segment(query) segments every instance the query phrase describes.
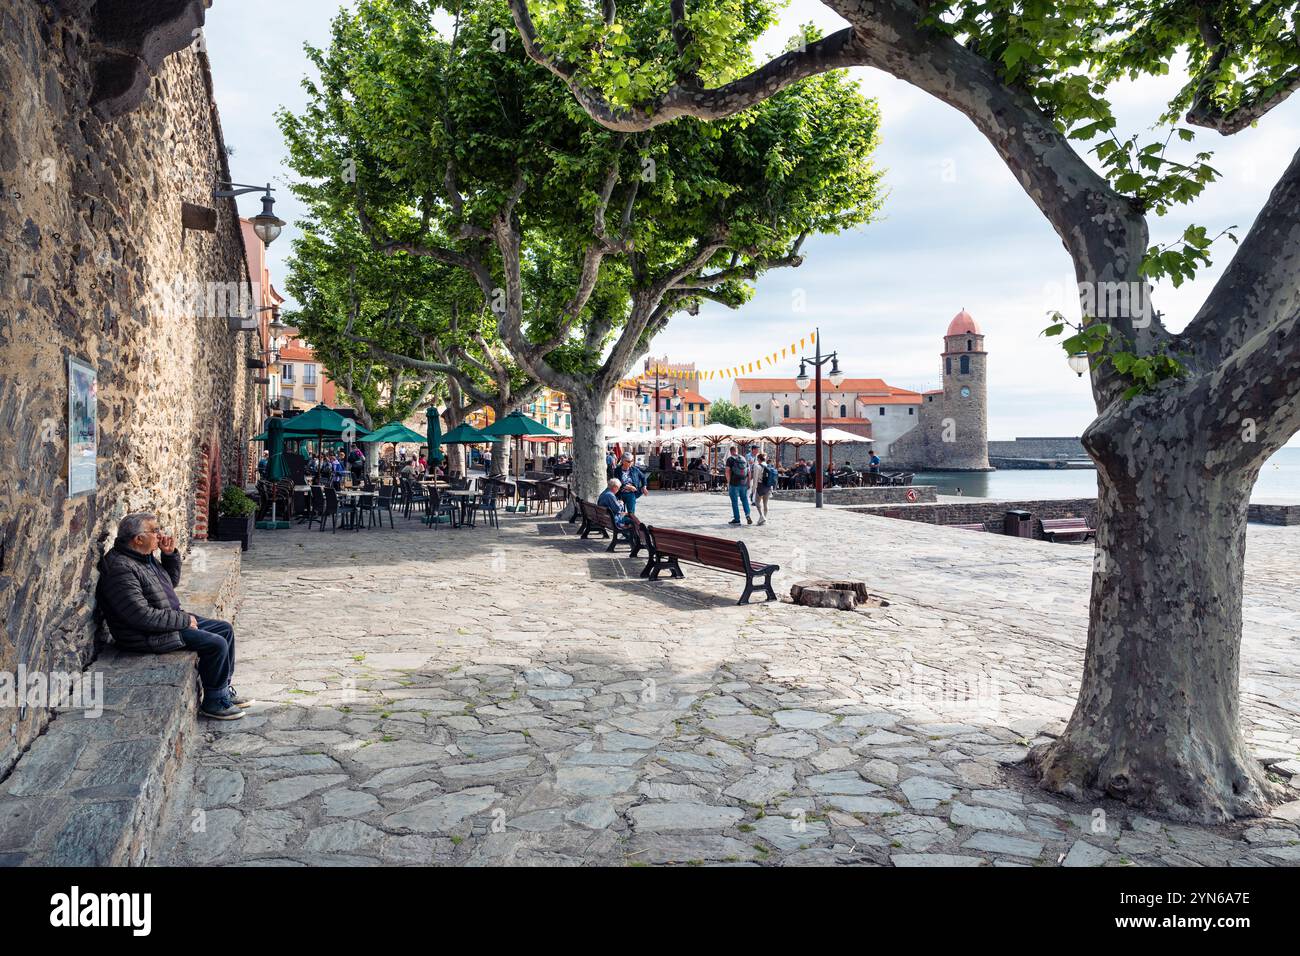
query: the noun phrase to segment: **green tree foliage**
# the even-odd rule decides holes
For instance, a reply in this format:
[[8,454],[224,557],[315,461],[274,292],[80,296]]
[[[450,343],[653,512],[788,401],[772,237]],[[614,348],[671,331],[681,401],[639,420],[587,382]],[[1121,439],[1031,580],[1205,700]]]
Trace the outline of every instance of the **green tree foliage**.
[[392,257],[423,257],[461,271],[477,285],[514,360],[532,377],[569,395],[577,418],[594,422],[607,394],[675,312],[694,312],[705,299],[737,308],[752,294],[752,283],[765,269],[799,265],[806,236],[851,228],[868,222],[879,207],[879,174],[871,164],[877,129],[877,109],[838,74],[821,75],[726,123],[684,123],[633,137],[590,124],[562,85],[523,58],[508,10],[499,0],[481,0],[446,9],[420,0],[365,0],[335,19],[330,49],[309,51],[321,79],[307,82],[308,104],[303,113],[280,115],[301,191],[318,222],[355,220],[375,250]]
[[751,411],[747,405],[736,405],[725,399],[721,399],[713,403],[710,409],[709,423],[720,423],[737,429],[754,427]]

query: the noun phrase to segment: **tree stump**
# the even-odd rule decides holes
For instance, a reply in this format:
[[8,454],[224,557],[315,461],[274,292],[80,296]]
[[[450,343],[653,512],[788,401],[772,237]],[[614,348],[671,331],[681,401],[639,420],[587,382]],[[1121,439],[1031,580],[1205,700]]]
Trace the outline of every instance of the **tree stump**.
[[871,598],[864,582],[836,580],[810,580],[792,584],[790,594],[794,603],[805,606],[832,608],[842,610],[853,610],[861,603],[881,603]]

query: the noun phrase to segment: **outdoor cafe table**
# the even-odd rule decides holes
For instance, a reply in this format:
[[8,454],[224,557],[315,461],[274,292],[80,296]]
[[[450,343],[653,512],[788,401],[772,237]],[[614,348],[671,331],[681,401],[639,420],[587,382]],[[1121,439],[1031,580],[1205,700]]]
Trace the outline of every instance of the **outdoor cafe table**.
[[457,499],[461,510],[461,526],[467,523],[467,519],[472,515],[472,510],[475,506],[479,492],[472,490],[458,490],[442,489],[439,494]]

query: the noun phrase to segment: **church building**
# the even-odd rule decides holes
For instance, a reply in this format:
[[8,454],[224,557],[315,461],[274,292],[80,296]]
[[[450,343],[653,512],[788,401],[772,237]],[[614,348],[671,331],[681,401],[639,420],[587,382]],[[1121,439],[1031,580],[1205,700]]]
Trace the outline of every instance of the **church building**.
[[[822,427],[834,427],[872,439],[872,450],[879,455],[887,468],[913,470],[991,470],[987,456],[987,359],[983,334],[972,317],[963,309],[950,323],[942,341],[942,388],[923,393],[893,386],[878,378],[845,378],[837,388],[822,377]],[[812,432],[815,423],[814,390],[801,391],[793,378],[741,378],[733,382],[731,402],[749,407],[756,426],[784,425]]]

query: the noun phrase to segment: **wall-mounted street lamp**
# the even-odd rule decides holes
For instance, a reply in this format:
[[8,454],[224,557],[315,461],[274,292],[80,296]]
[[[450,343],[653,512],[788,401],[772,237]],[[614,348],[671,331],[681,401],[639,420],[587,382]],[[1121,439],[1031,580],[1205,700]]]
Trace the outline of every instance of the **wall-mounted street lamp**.
[[273,213],[274,200],[272,187],[268,184],[264,187],[225,182],[220,182],[213,192],[213,198],[232,198],[252,192],[264,191],[262,212],[250,220],[258,237],[263,241],[264,246],[269,246],[278,236],[286,223]]
[[1090,360],[1089,353],[1083,351],[1070,354],[1068,358],[1069,367],[1080,377],[1090,369]]

